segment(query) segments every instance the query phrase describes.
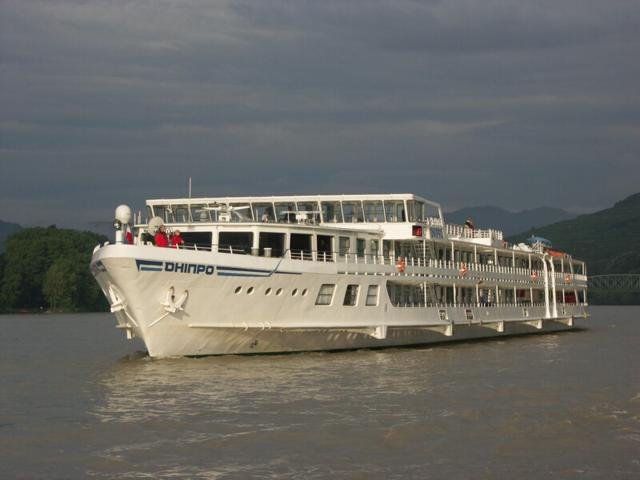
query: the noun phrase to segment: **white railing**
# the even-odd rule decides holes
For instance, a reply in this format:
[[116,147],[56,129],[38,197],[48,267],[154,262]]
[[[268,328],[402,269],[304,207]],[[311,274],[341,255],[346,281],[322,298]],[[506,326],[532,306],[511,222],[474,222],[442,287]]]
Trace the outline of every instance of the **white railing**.
[[[477,281],[506,280],[510,282],[531,285],[539,285],[544,283],[544,271],[540,270],[491,264],[485,264],[436,259],[427,259],[423,257],[408,257],[373,254],[343,253],[322,251],[298,250],[286,250],[283,255],[271,257],[299,261],[310,261],[326,263],[335,263],[348,265],[350,273],[359,273],[352,266],[367,265],[376,265],[393,267],[396,275],[428,276],[433,275],[450,278],[457,278]],[[587,282],[587,276],[565,272],[555,272],[556,287],[576,286]],[[217,252],[231,254],[252,255],[247,247],[237,246],[217,247]],[[209,252],[216,249],[210,246],[184,245],[176,248],[181,250]],[[440,270],[440,273],[424,272],[426,268]],[[494,277],[501,274],[510,276],[508,279]],[[552,272],[548,272],[550,282]]]
[[495,229],[473,229],[469,227],[453,224],[446,224],[446,232],[448,237],[473,238],[486,238],[498,240],[503,240],[503,232]]

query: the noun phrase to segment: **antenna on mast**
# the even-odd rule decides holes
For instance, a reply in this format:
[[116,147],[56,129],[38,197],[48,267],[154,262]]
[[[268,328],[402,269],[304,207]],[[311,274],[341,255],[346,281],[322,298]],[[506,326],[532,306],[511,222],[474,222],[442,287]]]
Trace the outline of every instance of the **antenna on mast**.
[[191,199],[192,193],[192,179],[193,178],[189,177],[188,184],[188,198]]

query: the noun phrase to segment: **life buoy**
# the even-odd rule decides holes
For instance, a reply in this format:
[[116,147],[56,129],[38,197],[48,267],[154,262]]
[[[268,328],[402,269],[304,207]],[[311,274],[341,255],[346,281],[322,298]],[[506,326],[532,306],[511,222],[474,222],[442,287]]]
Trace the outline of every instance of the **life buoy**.
[[404,272],[406,267],[406,263],[404,257],[398,257],[398,260],[396,264],[396,269],[397,267],[398,272],[402,273]]
[[565,283],[570,283],[572,282],[572,278],[570,274],[566,274],[564,277]]
[[465,263],[462,263],[460,266],[459,272],[460,276],[464,277],[467,275],[468,271],[468,269]]
[[531,279],[533,280],[537,280],[538,278],[538,272],[534,270],[532,270],[531,275]]

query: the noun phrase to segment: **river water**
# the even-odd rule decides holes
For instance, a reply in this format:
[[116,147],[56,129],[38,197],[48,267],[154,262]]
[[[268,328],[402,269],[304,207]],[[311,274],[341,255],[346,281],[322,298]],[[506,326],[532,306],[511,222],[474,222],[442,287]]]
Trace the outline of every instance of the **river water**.
[[0,478],[31,479],[103,478],[304,479],[327,478],[370,479],[416,478],[421,479],[516,478],[609,479],[640,478],[640,307],[592,307],[592,318],[578,331],[416,348],[279,355],[210,357],[195,359],[150,360],[140,343],[126,341],[109,314],[0,316]]

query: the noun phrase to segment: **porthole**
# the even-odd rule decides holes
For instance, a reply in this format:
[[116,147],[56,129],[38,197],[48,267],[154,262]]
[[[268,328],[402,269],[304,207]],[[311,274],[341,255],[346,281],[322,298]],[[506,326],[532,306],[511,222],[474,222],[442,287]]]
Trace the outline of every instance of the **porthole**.
[[239,286],[235,289],[234,293],[237,294],[239,294],[241,292],[242,288],[243,287]]
[[282,288],[278,288],[276,292],[277,297],[278,296],[282,295],[283,291],[283,289]]
[[297,294],[298,290],[299,289],[293,289],[292,293],[290,294],[293,296],[295,296]]
[[301,294],[302,296],[306,296],[308,293],[308,288],[307,290],[306,288],[302,290]]
[[247,294],[250,295],[253,293],[254,289],[254,287],[249,287],[247,291]]
[[270,295],[270,294],[272,290],[271,288],[267,288],[265,291],[265,295]]

